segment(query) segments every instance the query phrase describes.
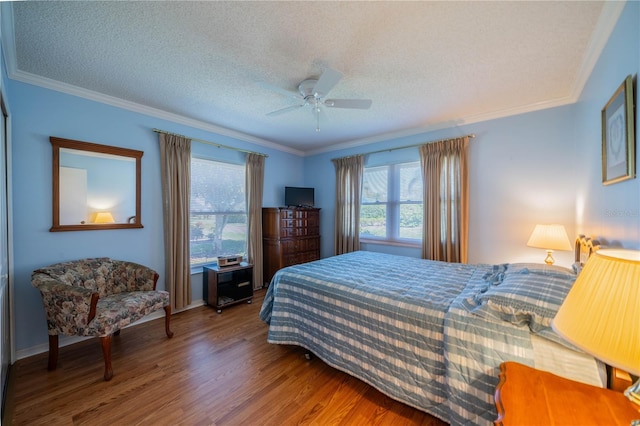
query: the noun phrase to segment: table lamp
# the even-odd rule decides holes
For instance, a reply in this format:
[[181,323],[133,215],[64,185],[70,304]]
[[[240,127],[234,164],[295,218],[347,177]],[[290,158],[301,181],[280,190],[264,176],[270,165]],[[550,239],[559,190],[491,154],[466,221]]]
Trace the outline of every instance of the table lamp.
[[537,224],[534,229],[527,243],[527,246],[545,249],[547,252],[547,256],[545,259],[545,263],[550,265],[556,262],[552,255],[553,250],[571,250],[572,248],[565,229],[563,225],[553,224],[549,225]]
[[102,224],[115,223],[115,221],[111,213],[109,212],[98,212],[96,215],[94,223],[98,224]]
[[[589,258],[552,322],[552,328],[566,340],[609,365],[625,371],[635,376],[640,376],[640,251],[617,249],[603,249],[598,251]],[[640,379],[623,393],[633,402],[640,405]]]

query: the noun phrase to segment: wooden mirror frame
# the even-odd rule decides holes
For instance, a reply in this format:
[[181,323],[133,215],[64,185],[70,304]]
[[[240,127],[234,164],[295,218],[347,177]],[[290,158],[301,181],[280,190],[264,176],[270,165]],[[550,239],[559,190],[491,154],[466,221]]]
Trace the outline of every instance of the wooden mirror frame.
[[[68,231],[97,230],[143,228],[141,221],[141,159],[144,151],[128,149],[54,137],[49,137],[53,152],[52,183],[52,202],[53,224],[49,232]],[[83,151],[114,155],[135,159],[136,168],[135,197],[136,208],[135,223],[84,224],[72,225],[60,225],[60,148],[65,148]]]

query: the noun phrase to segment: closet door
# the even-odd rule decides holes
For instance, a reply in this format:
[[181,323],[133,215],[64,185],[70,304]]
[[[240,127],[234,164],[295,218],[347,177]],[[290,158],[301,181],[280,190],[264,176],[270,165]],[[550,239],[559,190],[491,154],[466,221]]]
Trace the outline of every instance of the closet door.
[[7,164],[8,158],[7,154],[6,131],[7,116],[2,97],[0,92],[0,107],[1,111],[0,120],[0,367],[1,371],[0,394],[0,403],[2,403],[3,411],[7,380],[7,375],[11,357],[10,322],[9,269],[8,251],[9,247],[8,228],[7,177]]

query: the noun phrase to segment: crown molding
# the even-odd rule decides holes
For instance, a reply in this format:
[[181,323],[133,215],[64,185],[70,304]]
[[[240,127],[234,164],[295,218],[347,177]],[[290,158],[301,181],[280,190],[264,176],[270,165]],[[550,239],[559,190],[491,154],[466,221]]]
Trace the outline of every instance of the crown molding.
[[34,85],[79,97],[161,119],[211,132],[220,135],[293,154],[303,156],[304,152],[237,131],[155,108],[89,90],[65,83],[21,71],[14,71],[9,77],[14,80]]
[[590,39],[586,52],[576,78],[574,82],[571,95],[575,102],[578,100],[591,74],[619,19],[626,4],[626,0],[619,1],[605,1],[600,15]]
[[488,121],[540,110],[547,109],[574,103],[575,99],[571,96],[562,98],[535,103],[471,116],[454,120],[450,120],[404,130],[377,135],[370,137],[332,145],[328,147],[314,150],[306,151],[304,156],[309,156],[339,150],[350,148],[403,138],[431,132],[444,129],[451,129],[459,126]]
[[14,74],[17,61],[14,32],[13,11],[12,2],[2,2],[0,5],[0,31],[2,39],[2,48],[8,75]]

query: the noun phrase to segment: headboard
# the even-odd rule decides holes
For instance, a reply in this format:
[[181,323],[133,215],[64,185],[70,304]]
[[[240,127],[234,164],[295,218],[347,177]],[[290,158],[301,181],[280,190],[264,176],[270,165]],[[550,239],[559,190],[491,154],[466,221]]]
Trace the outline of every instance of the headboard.
[[586,262],[591,255],[600,248],[600,244],[598,240],[594,240],[589,237],[583,235],[579,235],[576,239],[575,244],[574,269],[579,273],[582,267]]

